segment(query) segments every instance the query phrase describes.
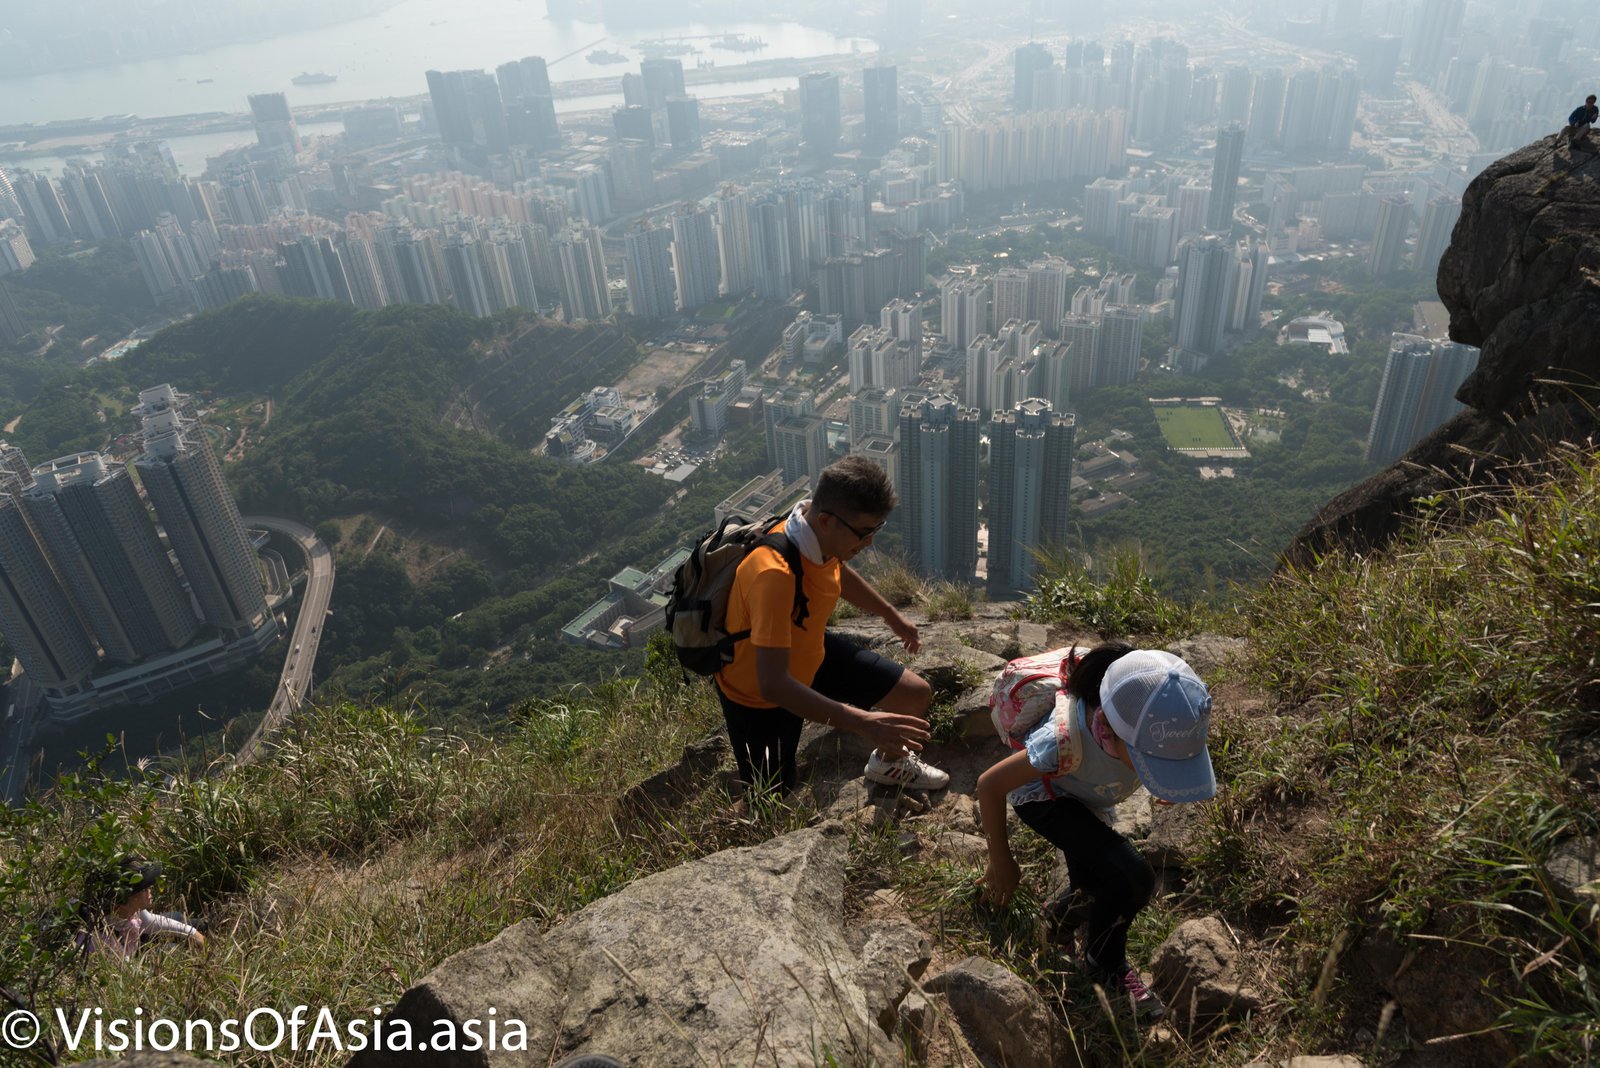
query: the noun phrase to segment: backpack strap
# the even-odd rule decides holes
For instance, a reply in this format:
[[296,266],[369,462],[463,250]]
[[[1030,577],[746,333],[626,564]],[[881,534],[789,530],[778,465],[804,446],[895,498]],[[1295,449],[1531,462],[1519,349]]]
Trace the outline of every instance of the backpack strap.
[[804,624],[809,615],[808,599],[803,589],[803,557],[798,547],[781,531],[766,534],[757,544],[779,553],[793,574],[795,582],[794,606],[791,618],[794,625],[804,628]]

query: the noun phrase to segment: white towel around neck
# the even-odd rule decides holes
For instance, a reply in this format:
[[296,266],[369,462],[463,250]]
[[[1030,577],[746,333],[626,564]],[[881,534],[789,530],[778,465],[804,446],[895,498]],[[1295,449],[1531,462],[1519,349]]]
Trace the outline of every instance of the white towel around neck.
[[798,503],[785,521],[784,533],[799,550],[806,561],[819,565],[825,562],[817,537],[804,516],[811,502],[807,499]]

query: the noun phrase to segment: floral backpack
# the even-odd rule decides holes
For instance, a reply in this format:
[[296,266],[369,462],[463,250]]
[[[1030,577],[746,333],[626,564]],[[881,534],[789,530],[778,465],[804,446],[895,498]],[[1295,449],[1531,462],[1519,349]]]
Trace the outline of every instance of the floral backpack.
[[1013,750],[1022,750],[1029,733],[1055,708],[1058,696],[1064,693],[1068,678],[1087,648],[1073,646],[1017,658],[1007,663],[994,682],[989,701],[991,718],[1000,739]]

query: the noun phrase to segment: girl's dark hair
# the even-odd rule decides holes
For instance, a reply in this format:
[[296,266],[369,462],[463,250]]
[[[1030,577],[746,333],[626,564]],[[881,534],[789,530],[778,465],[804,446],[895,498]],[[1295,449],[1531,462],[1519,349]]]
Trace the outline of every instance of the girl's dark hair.
[[92,871],[86,878],[82,899],[84,910],[95,916],[108,915],[114,908],[124,903],[138,891],[154,884],[161,873],[161,866],[137,856],[124,857],[117,865]]
[[1070,694],[1084,702],[1086,707],[1092,709],[1100,705],[1099,689],[1105,673],[1113,662],[1133,651],[1133,646],[1126,642],[1118,640],[1100,644],[1083,655],[1072,669],[1067,684],[1067,689]]

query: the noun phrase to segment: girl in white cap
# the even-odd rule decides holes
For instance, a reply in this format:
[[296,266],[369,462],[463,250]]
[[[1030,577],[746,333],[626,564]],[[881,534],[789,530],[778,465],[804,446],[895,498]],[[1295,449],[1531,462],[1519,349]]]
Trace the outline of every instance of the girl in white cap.
[[1132,845],[1109,825],[1109,808],[1130,796],[1141,783],[1161,802],[1203,801],[1215,795],[1216,784],[1206,744],[1212,703],[1206,686],[1183,659],[1159,650],[1137,650],[1120,641],[1093,648],[1072,666],[1063,701],[1027,735],[1025,748],[994,764],[978,779],[977,796],[989,850],[984,882],[988,899],[1001,906],[1009,902],[1022,876],[1008,840],[1004,802],[1009,800],[1020,820],[1063,851],[1072,888],[1071,899],[1060,902],[1060,913],[1086,919],[1089,928],[1083,956],[1091,977],[1110,992],[1125,992],[1138,1016],[1151,1021],[1165,1015],[1165,1004],[1144,984],[1125,956],[1131,920],[1148,904],[1154,888],[1154,871]]

